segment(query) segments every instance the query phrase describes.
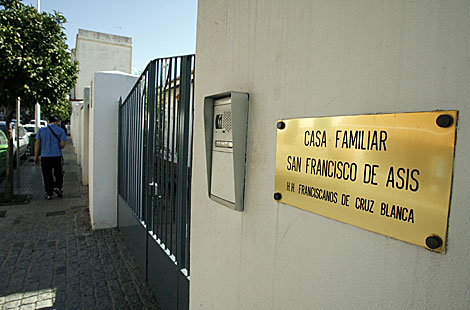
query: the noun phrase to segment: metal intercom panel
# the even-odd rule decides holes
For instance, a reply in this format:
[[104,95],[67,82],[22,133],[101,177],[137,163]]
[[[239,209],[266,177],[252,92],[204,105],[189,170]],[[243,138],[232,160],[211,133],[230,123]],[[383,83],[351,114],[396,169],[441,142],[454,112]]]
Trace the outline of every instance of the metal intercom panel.
[[246,139],[248,120],[248,94],[236,92],[227,92],[221,94],[205,97],[204,115],[205,127],[208,192],[210,198],[215,201],[230,208],[241,211],[243,210],[243,206],[245,175],[246,145]]

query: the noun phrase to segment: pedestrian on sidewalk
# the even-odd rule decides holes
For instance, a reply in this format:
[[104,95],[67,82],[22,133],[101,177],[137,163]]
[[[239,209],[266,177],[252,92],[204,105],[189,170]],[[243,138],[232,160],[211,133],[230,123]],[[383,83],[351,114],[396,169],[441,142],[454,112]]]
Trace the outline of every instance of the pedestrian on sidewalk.
[[41,150],[41,166],[45,189],[45,193],[44,197],[49,200],[49,199],[53,198],[54,192],[61,198],[63,195],[62,187],[63,183],[63,168],[62,164],[63,160],[62,151],[66,144],[66,134],[64,130],[57,125],[57,119],[51,116],[49,119],[49,125],[39,129],[36,135],[35,154],[34,161],[36,165],[39,165],[39,147]]

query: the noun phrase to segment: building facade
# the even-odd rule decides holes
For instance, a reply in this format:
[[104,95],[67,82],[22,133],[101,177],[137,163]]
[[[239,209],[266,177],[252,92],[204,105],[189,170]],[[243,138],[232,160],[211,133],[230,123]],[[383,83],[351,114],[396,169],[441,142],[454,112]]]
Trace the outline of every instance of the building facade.
[[[469,103],[470,67],[469,49],[470,7],[467,1],[454,0],[444,1],[399,1],[253,0],[205,0],[198,3],[193,175],[192,185],[190,309],[465,309],[470,303],[470,242],[470,205],[468,153],[470,149]],[[459,113],[445,251],[440,253],[293,207],[273,199],[276,175],[276,125],[279,120],[354,115],[432,111],[457,109]],[[244,212],[237,212],[210,199],[208,193],[206,158],[203,102],[205,97],[229,91],[247,92],[249,96]],[[312,199],[312,204],[321,203]]]
[[93,74],[98,71],[119,71],[130,74],[132,65],[132,38],[87,30],[79,29],[76,39],[76,44],[74,49],[72,49],[72,60],[79,60],[79,67],[80,71],[76,85],[72,92],[72,99],[83,99],[84,88],[91,85]]

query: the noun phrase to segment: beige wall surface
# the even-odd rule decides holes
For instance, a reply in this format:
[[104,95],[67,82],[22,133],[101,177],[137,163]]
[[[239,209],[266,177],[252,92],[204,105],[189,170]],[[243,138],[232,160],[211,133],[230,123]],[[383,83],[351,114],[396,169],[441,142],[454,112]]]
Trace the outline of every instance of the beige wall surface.
[[[470,306],[470,203],[468,154],[470,150],[470,2],[466,0],[377,1],[373,0],[352,1],[316,0],[283,1],[279,0],[200,0],[198,9],[193,177],[192,189],[191,272],[190,309],[464,309]],[[288,118],[438,110],[457,109],[459,113],[452,193],[446,254],[441,254],[273,201],[275,173],[276,120]],[[245,211],[240,213],[217,204],[208,198],[203,125],[203,97],[228,90],[249,92],[250,96],[246,176]]]

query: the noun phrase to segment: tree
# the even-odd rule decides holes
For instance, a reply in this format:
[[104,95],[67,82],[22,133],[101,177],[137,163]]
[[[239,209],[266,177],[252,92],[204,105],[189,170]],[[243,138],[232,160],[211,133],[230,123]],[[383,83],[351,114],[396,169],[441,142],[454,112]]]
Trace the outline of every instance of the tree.
[[55,105],[50,105],[45,107],[41,113],[45,115],[46,116],[55,116],[58,120],[63,121],[69,120],[72,113],[72,106],[69,100],[66,100],[62,102]]
[[[44,12],[40,14],[35,8],[23,4],[18,0],[0,0],[0,100],[7,107],[6,124],[8,129],[14,115],[17,97],[21,97],[22,107],[31,109],[35,102],[40,103],[42,108],[49,112],[59,111],[64,104],[66,96],[76,82],[78,70],[78,62],[72,62],[65,42],[66,38],[62,26],[66,21],[65,17],[56,11],[52,14]],[[8,143],[7,162],[4,194],[7,201],[13,197],[13,143],[11,134],[7,132]]]

